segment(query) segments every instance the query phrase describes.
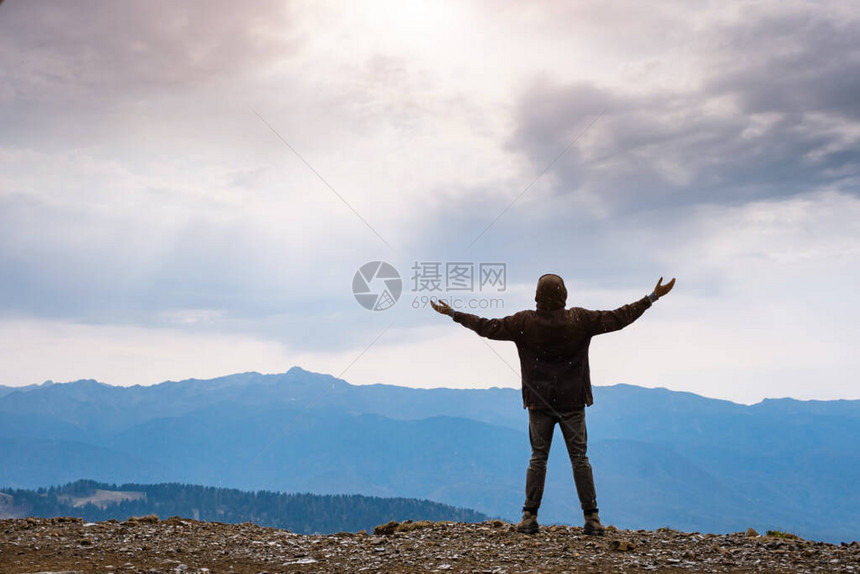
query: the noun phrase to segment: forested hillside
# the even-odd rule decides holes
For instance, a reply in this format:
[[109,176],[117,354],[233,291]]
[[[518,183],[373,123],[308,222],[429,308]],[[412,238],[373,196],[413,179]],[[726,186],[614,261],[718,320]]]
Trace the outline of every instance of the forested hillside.
[[173,516],[228,523],[252,522],[259,525],[280,528],[299,533],[332,533],[346,531],[372,530],[374,526],[393,520],[419,520],[477,522],[487,520],[487,516],[475,511],[423,500],[403,498],[385,498],[355,495],[332,495],[292,494],[264,491],[251,492],[231,489],[172,483],[111,485],[85,480],[62,486],[34,490],[8,489],[1,491],[12,496],[0,510],[0,518],[5,505],[7,515],[46,517],[73,516],[89,521],[124,520],[129,517],[156,514],[162,519]]

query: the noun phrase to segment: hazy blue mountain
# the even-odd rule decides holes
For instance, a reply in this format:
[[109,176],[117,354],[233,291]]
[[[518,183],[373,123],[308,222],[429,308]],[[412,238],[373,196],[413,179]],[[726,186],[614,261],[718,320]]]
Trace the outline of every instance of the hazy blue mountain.
[[[107,482],[183,482],[244,489],[431,499],[513,520],[520,510],[528,454],[527,421],[518,389],[422,390],[382,385],[354,386],[336,378],[295,368],[282,375],[241,374],[204,381],[169,382],[150,387],[114,387],[91,381],[30,387],[0,396],[0,485],[19,487],[49,486],[84,477]],[[770,400],[749,407],[690,394],[619,385],[595,388],[595,405],[588,409],[590,456],[594,464],[601,512],[606,521],[630,528],[674,527],[687,530],[724,531],[777,528],[813,538],[841,541],[859,538],[860,511],[860,401],[818,401]],[[576,523],[581,520],[570,471],[559,432],[551,455],[542,521]]]
[[243,407],[277,404],[294,404],[304,408],[334,408],[353,413],[379,414],[398,419],[416,419],[439,415],[456,416],[519,428],[523,415],[518,389],[467,390],[453,389],[415,389],[386,385],[368,385],[356,386],[331,376],[313,373],[294,367],[284,374],[264,375],[257,373],[244,373],[208,380],[193,379],[150,386],[115,387],[89,380],[78,381],[72,384],[56,384],[45,387],[31,387],[24,391],[9,393],[0,402],[0,412],[54,416],[63,421],[72,423],[89,432],[113,432],[153,418],[177,416],[208,406],[226,402]]
[[143,459],[136,456],[87,443],[46,439],[17,438],[0,435],[0,485],[30,485],[61,484],[76,480],[81,476],[105,476],[120,482],[131,477],[142,477],[141,480],[154,480],[163,474],[159,462],[154,459]]
[[31,390],[35,388],[39,388],[41,386],[46,386],[54,384],[52,381],[46,381],[40,385],[36,384],[27,385],[25,386],[15,387],[0,385],[0,398],[10,393],[14,392]]

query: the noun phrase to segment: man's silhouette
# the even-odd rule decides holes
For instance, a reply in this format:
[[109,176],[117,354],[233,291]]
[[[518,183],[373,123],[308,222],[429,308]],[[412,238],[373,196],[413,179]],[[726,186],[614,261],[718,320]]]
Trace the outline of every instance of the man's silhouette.
[[587,456],[587,434],[585,420],[585,407],[593,404],[588,355],[590,341],[593,336],[621,329],[636,320],[657,300],[673,289],[675,278],[663,286],[661,277],[652,293],[635,302],[611,311],[594,311],[576,307],[566,309],[567,291],[562,278],[552,273],[539,278],[535,296],[536,310],[525,310],[500,319],[488,319],[454,310],[443,301],[430,303],[437,312],[451,316],[457,322],[486,338],[513,341],[517,346],[521,367],[523,405],[529,411],[529,435],[532,452],[526,476],[526,493],[522,521],[516,526],[520,532],[532,534],[538,531],[537,515],[543,493],[547,462],[555,425],[560,425],[572,465],[575,484],[585,519],[584,530],[586,534],[603,534],[604,529],[599,519],[592,469]]

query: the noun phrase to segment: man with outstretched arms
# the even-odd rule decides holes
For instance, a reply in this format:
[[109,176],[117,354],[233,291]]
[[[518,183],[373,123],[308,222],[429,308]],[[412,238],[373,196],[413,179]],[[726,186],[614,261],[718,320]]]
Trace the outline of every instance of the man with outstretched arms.
[[661,277],[652,293],[639,300],[611,311],[595,311],[577,307],[566,309],[567,291],[562,278],[552,273],[539,277],[535,296],[536,310],[524,310],[504,318],[490,319],[456,311],[443,301],[430,303],[437,312],[451,316],[454,321],[489,339],[513,341],[517,346],[521,367],[523,406],[529,411],[529,435],[532,452],[526,476],[526,493],[522,519],[517,527],[520,532],[531,534],[538,532],[537,515],[543,493],[547,462],[555,425],[560,425],[572,466],[575,484],[585,519],[584,530],[587,534],[603,534],[604,530],[599,518],[592,469],[587,456],[587,434],[585,420],[585,407],[593,404],[588,354],[589,344],[593,336],[621,329],[638,319],[651,305],[674,288],[675,278],[663,286]]

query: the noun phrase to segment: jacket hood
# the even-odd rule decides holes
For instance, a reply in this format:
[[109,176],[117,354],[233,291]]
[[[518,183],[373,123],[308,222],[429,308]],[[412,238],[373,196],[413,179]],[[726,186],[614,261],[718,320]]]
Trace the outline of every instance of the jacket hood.
[[545,274],[539,278],[536,291],[535,300],[537,304],[537,310],[542,311],[552,311],[565,308],[567,296],[567,290],[561,277],[554,274]]

